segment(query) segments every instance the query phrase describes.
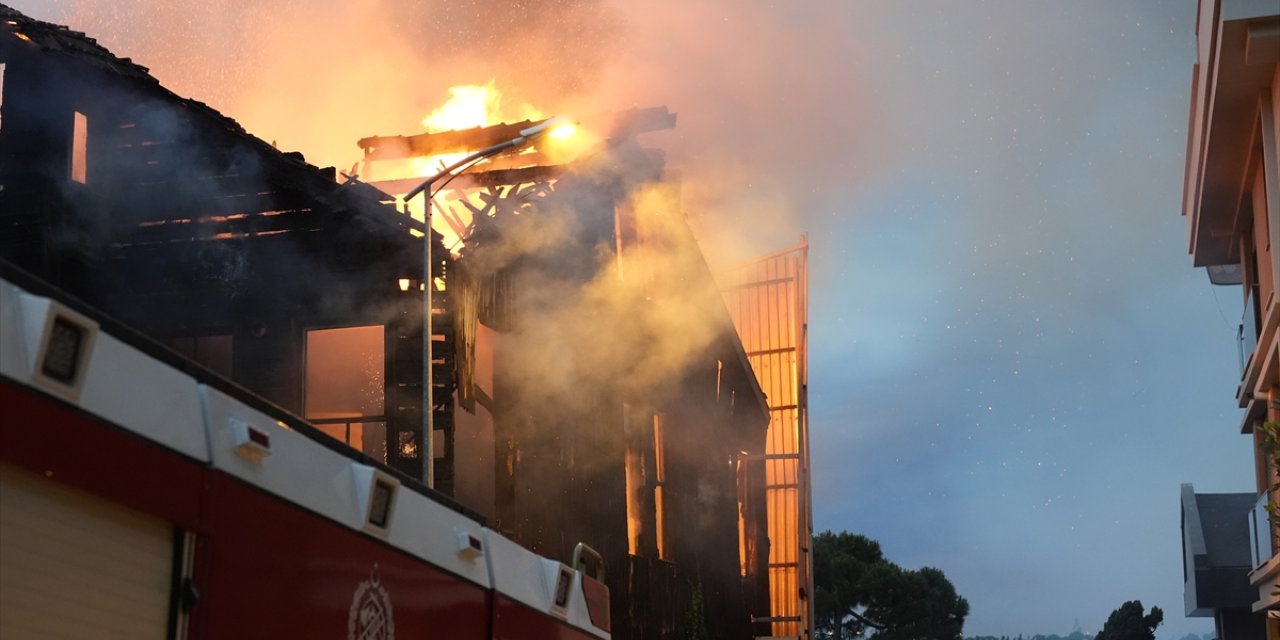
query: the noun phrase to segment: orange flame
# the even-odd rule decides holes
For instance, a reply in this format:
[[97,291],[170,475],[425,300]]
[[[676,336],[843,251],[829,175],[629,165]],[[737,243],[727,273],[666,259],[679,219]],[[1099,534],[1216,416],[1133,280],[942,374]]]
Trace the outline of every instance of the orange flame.
[[[528,103],[521,103],[511,110],[504,105],[503,95],[493,79],[484,84],[457,85],[448,89],[449,99],[420,121],[428,133],[475,128],[515,122],[544,120],[548,116]],[[461,237],[471,218],[472,208],[464,205],[464,200],[479,209],[484,204],[479,194],[458,191],[439,195],[433,202],[432,228],[444,236],[446,247],[455,252],[461,249]],[[398,161],[399,171],[391,170],[398,177],[425,177],[436,173],[465,157],[467,153],[448,153],[426,156],[417,156]],[[416,198],[404,204],[415,219],[423,220],[423,199]],[[570,153],[564,141],[557,140],[557,144],[540,150],[544,153],[557,146],[557,159]],[[565,131],[548,133],[548,138],[561,138]],[[533,147],[513,155],[535,152]],[[501,162],[511,164],[513,158],[504,158]]]
[[513,120],[539,120],[545,117],[540,111],[526,103],[520,104],[518,117],[511,118],[512,114],[502,111],[502,93],[495,87],[495,81],[491,80],[483,85],[460,85],[449,88],[450,99],[422,120],[422,124],[431,132],[465,129],[499,124],[509,118]]
[[[430,133],[495,125],[510,121],[539,120],[545,117],[539,110],[526,103],[520,104],[517,115],[503,110],[503,93],[497,88],[494,79],[485,84],[458,85],[448,88],[450,98],[421,121]],[[414,158],[412,162],[412,173],[419,176],[427,176],[465,157],[465,153],[455,153]]]

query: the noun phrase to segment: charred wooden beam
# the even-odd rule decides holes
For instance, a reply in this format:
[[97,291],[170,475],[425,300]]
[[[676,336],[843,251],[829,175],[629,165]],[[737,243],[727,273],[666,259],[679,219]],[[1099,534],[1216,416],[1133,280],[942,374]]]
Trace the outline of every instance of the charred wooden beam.
[[296,231],[312,231],[320,229],[332,222],[332,216],[316,212],[309,208],[295,208],[246,215],[212,216],[194,218],[178,217],[149,221],[126,227],[118,227],[114,235],[118,240],[116,246],[121,247],[130,245],[207,240],[222,240]]
[[[450,189],[468,189],[544,182],[557,178],[567,170],[567,165],[549,165],[464,173],[453,179],[449,185]],[[422,179],[415,177],[406,179],[379,181],[370,184],[389,194],[404,193],[421,183]]]
[[[387,160],[419,156],[428,156],[481,149],[520,136],[520,131],[534,125],[535,121],[524,121],[519,123],[498,125],[461,130],[403,136],[371,136],[359,140],[358,144],[364,152],[366,160]],[[642,109],[633,109],[593,118],[583,118],[584,125],[603,132],[603,138],[610,139],[626,138],[645,132],[674,128],[677,117],[664,106]]]

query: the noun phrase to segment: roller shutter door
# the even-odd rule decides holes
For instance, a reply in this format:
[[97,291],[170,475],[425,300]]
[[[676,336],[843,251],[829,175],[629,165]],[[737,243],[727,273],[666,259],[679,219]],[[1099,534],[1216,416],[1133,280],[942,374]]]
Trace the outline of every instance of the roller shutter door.
[[169,523],[78,491],[6,464],[0,464],[0,638],[166,638],[172,560],[173,528]]

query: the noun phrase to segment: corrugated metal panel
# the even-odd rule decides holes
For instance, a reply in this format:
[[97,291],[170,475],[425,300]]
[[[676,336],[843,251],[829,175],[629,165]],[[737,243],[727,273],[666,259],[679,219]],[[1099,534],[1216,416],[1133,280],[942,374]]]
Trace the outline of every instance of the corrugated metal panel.
[[799,245],[752,261],[722,275],[721,284],[727,305],[762,390],[768,398],[770,421],[766,437],[765,463],[770,547],[769,567],[771,618],[800,618],[800,622],[773,622],[772,633],[777,636],[806,637],[810,629],[811,561],[807,553],[812,533],[807,419],[807,239],[803,239]]
[[173,532],[172,525],[6,465],[0,465],[0,567],[0,638],[166,638],[169,606]]

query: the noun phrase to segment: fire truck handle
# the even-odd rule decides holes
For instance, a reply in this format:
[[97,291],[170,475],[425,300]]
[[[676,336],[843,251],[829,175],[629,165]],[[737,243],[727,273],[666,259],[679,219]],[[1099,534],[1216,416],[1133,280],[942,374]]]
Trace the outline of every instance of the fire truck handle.
[[587,559],[590,559],[595,568],[594,579],[604,584],[606,578],[606,574],[604,562],[602,556],[594,549],[580,541],[575,547],[572,560],[572,565],[575,570],[584,571]]

